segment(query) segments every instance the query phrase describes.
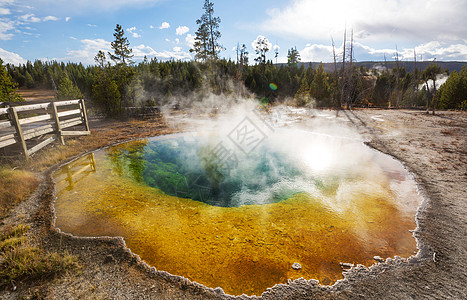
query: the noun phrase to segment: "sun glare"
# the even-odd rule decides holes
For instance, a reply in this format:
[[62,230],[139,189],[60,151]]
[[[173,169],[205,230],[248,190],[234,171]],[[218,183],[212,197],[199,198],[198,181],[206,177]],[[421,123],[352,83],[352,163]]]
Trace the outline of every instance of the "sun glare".
[[333,156],[332,149],[321,144],[317,144],[310,147],[306,148],[302,155],[304,161],[309,168],[314,171],[324,171],[330,168],[332,164],[333,160]]

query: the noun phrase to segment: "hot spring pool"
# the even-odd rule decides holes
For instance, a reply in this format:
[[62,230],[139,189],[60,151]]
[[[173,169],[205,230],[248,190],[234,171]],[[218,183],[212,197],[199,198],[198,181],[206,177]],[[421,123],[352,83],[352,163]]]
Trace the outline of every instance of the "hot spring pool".
[[[384,258],[397,256],[408,257],[416,252],[416,243],[410,231],[416,228],[415,213],[421,200],[414,181],[399,162],[366,146],[362,142],[300,131],[292,133],[283,130],[277,138],[266,139],[250,152],[225,146],[219,137],[207,135],[180,134],[130,142],[97,151],[61,167],[53,175],[56,182],[56,227],[77,236],[122,236],[130,249],[150,265],[175,275],[179,275],[213,288],[220,287],[228,294],[260,294],[272,285],[300,278],[319,280],[321,284],[329,285],[343,278],[340,262],[372,266],[375,255]],[[300,264],[301,268],[291,268],[294,263]]]

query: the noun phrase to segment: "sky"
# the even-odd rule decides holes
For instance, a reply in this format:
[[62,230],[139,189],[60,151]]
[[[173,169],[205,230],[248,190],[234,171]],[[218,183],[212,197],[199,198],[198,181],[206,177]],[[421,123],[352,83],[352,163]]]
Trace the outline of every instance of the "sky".
[[[214,15],[221,18],[220,30],[222,35],[219,42],[224,48],[219,57],[236,60],[237,55],[235,50],[238,44],[245,44],[250,57],[250,63],[254,63],[254,42],[260,35],[269,41],[271,49],[266,57],[274,62],[286,62],[288,49],[295,48],[299,51],[302,62],[333,62],[333,40],[336,54],[342,53],[344,32],[346,28],[349,41],[353,31],[354,47],[354,60],[359,61],[371,61],[394,60],[397,51],[399,59],[412,61],[416,55],[417,60],[458,61],[467,61],[467,0],[249,0],[214,0]],[[0,0],[0,58],[6,63],[21,64],[38,59],[71,62],[80,62],[86,65],[95,64],[94,58],[98,51],[110,52],[116,23],[122,26],[133,50],[135,62],[141,61],[145,56],[150,59],[155,57],[159,60],[191,60],[195,57],[188,51],[192,46],[197,28],[196,20],[203,14],[203,0]],[[275,57],[275,48],[279,54]]]

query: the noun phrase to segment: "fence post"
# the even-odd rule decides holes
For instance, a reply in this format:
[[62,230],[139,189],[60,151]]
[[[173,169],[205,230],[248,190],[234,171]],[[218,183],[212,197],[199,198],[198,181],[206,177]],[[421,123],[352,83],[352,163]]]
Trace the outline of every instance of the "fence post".
[[90,131],[87,117],[87,113],[86,111],[84,99],[80,99],[80,107],[82,110],[82,117],[85,127],[86,131]]
[[21,146],[26,160],[30,159],[29,158],[28,150],[26,144],[21,126],[15,107],[11,107],[7,110],[9,110],[9,117],[15,128],[17,135],[17,141]]
[[56,105],[55,101],[51,103],[52,107],[52,110],[53,114],[57,129],[57,137],[62,145],[65,145],[64,139],[62,133],[60,122]]

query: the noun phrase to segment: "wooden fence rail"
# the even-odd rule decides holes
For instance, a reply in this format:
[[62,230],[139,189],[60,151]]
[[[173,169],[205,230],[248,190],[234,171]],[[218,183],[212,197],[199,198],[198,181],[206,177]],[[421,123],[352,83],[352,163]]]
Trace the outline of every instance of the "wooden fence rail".
[[[22,152],[27,160],[34,153],[51,143],[57,140],[65,144],[63,136],[70,136],[89,135],[90,133],[84,99],[72,100],[23,105],[0,108],[0,149],[15,144],[20,145]],[[82,124],[85,130],[77,131],[65,131],[64,129],[76,126]],[[35,138],[46,138],[39,142],[32,140]],[[45,136],[52,134],[49,138]]]

